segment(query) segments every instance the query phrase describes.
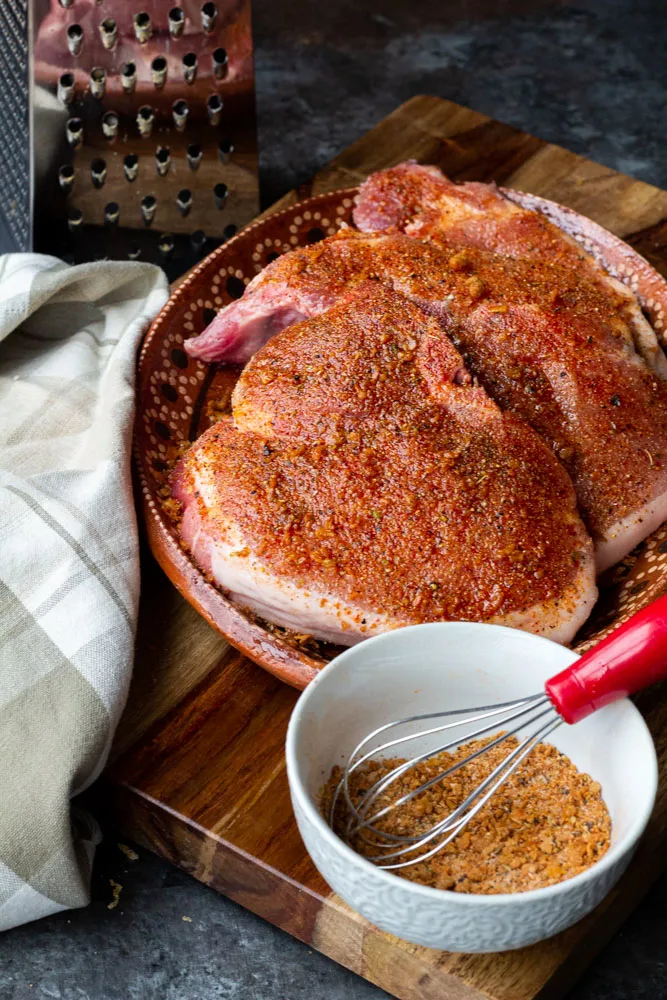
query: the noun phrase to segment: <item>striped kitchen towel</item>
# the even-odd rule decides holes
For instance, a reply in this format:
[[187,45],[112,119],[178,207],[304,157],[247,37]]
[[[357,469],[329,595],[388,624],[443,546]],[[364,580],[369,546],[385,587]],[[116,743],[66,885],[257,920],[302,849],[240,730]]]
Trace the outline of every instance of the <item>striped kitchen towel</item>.
[[94,822],[71,808],[70,800],[101,773],[127,692],[131,671],[139,586],[137,535],[131,487],[130,463],[136,351],[143,330],[165,301],[169,290],[163,272],[149,264],[106,262],[70,267],[52,257],[28,254],[0,256],[0,930],[87,902],[90,865],[98,836]]

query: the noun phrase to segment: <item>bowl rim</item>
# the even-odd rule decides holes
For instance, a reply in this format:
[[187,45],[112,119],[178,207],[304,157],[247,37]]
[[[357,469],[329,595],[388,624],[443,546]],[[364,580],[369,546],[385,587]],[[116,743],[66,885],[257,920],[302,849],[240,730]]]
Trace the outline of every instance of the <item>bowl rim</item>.
[[397,881],[404,890],[424,899],[444,901],[466,907],[484,905],[504,906],[525,901],[525,905],[568,893],[588,882],[596,881],[628,851],[636,846],[653,812],[658,786],[658,763],[654,742],[643,716],[627,697],[612,704],[622,704],[639,723],[644,741],[645,764],[651,767],[649,793],[645,807],[635,818],[625,836],[610,847],[603,857],[583,872],[555,884],[521,892],[489,894],[475,893],[457,893],[420,884],[401,878],[395,873],[378,867],[357,853],[335,834],[313,803],[302,780],[296,746],[299,730],[309,704],[322,680],[338,669],[342,663],[363,649],[367,651],[375,644],[391,642],[394,636],[409,631],[432,629],[450,631],[487,630],[519,633],[526,641],[558,647],[571,654],[573,663],[580,654],[545,637],[500,625],[463,621],[421,623],[378,635],[347,649],[328,663],[302,693],[293,709],[288,726],[285,749],[289,789],[321,837],[352,866],[358,865],[389,888],[398,888]]

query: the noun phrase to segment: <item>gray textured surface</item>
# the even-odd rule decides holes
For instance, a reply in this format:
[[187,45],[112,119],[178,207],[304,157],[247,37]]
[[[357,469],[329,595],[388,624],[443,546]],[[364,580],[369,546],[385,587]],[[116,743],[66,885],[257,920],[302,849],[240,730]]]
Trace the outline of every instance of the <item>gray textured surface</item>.
[[[312,172],[404,100],[418,93],[433,93],[463,103],[656,184],[667,186],[662,129],[667,92],[664,64],[665,12],[661,0],[590,0],[573,5],[532,0],[328,0],[254,0],[262,172],[265,205]],[[130,863],[110,832],[97,860],[92,907],[10,932],[0,939],[0,1000],[39,998],[72,1000],[374,1000],[386,995],[145,852]],[[667,879],[660,881],[571,995],[572,1000],[637,1000],[667,997]],[[118,906],[110,910],[111,879],[123,886]]]

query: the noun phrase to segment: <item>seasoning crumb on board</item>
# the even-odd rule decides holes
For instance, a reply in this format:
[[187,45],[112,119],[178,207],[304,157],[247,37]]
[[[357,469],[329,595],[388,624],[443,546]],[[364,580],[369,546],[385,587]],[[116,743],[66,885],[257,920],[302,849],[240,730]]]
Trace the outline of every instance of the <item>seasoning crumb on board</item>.
[[[604,855],[610,846],[611,822],[598,782],[580,772],[566,756],[549,744],[539,744],[457,837],[432,858],[395,872],[403,878],[436,888],[465,893],[494,894],[527,891],[559,883],[586,870]],[[424,833],[455,809],[506,756],[519,742],[513,737],[481,755],[442,782],[431,787],[406,804],[393,810],[377,823],[378,828],[390,834]],[[374,813],[491,741],[495,736],[462,744],[452,753],[442,753],[408,770],[377,801]],[[349,784],[351,800],[355,803],[370,786],[406,759],[395,758],[369,762],[350,775]],[[321,793],[321,812],[328,818],[333,795],[343,773],[337,766]],[[349,843],[362,857],[381,853],[373,846],[374,834],[365,830],[363,841],[357,833]],[[338,796],[333,829],[344,838],[347,817],[343,796]]]
[[112,879],[109,879],[109,882],[112,888],[112,900],[107,904],[107,908],[110,910],[117,907],[122,889],[122,885],[116,882]]
[[135,861],[139,859],[139,854],[128,846],[122,843],[118,843],[117,845],[119,849],[130,861]]

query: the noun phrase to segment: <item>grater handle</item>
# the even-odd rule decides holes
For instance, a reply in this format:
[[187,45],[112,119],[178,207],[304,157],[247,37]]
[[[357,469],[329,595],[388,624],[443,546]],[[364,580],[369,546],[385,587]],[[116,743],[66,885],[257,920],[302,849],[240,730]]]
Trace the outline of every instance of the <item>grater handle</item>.
[[667,594],[636,614],[567,668],[546,683],[545,689],[562,718],[569,724],[577,722],[604,706],[667,678]]

